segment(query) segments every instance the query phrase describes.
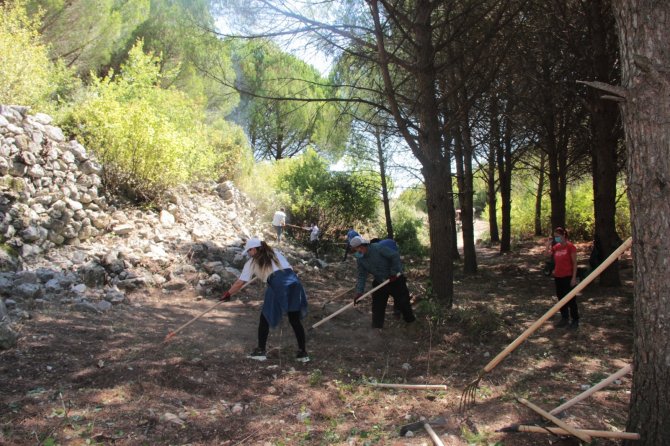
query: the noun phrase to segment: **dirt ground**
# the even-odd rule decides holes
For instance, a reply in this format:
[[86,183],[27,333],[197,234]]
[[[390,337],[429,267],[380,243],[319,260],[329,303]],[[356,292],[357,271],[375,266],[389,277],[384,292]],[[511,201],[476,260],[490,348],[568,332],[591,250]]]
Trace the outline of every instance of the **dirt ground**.
[[[554,328],[549,321],[481,381],[475,405],[463,414],[458,409],[461,393],[485,365],[555,303],[553,281],[541,274],[543,255],[539,240],[517,245],[513,253],[501,257],[493,249],[479,248],[479,274],[465,277],[457,264],[454,307],[447,313],[423,297],[428,286],[426,264],[407,261],[406,268],[418,321],[410,328],[387,312],[386,327],[381,335],[371,330],[369,300],[306,333],[311,363],[295,363],[295,339],[286,319],[270,336],[268,360],[260,363],[245,357],[255,344],[263,288],[257,283],[228,303],[224,303],[176,335],[169,343],[162,343],[167,334],[217,302],[197,297],[192,290],[170,295],[157,291],[131,294],[129,303],[99,315],[71,311],[71,307],[32,308],[32,317],[19,326],[21,337],[17,348],[0,353],[0,445],[427,445],[433,443],[422,429],[410,437],[399,437],[399,427],[422,418],[444,417],[446,423],[434,428],[445,445],[578,445],[577,440],[540,434],[495,432],[510,424],[538,422],[538,416],[515,400],[520,396],[549,411],[630,362],[632,345],[632,271],[629,258],[621,262],[624,286],[611,290],[592,285],[579,298],[582,323],[578,331]],[[295,266],[309,296],[310,313],[304,323],[306,328],[349,302],[352,293],[333,299],[354,285],[355,263],[351,258],[321,271]],[[624,430],[632,377],[627,376],[565,412],[563,420],[576,427],[604,430]],[[446,384],[446,390],[408,390],[373,387],[371,383]],[[588,245],[579,246],[580,263],[586,264]],[[599,446],[620,444],[614,440],[598,439]]]

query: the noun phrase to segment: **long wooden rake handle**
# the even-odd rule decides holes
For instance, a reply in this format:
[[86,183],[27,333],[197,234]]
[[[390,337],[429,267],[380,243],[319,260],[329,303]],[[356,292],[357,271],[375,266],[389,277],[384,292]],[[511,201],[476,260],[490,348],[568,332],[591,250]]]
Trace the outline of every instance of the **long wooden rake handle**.
[[[186,323],[182,325],[175,330],[169,333],[165,338],[163,342],[168,342],[172,338],[179,332],[197,320],[223,303],[225,301],[219,301],[201,313],[196,316]],[[241,291],[249,285],[256,280],[257,277],[254,277],[246,283],[237,291],[231,295],[239,293]]]
[[547,320],[560,310],[563,306],[585,288],[628,249],[632,244],[632,238],[629,238],[601,264],[565,296],[560,300],[549,310],[528,328],[517,338],[487,364],[484,368],[481,374],[490,372],[506,357],[522,343],[533,333]]
[[551,410],[549,413],[553,415],[559,414],[575,404],[587,398],[599,390],[605,387],[614,381],[633,371],[630,363],[601,381],[599,383],[561,405]]
[[[319,326],[341,313],[354,306],[355,304],[353,301],[333,313],[314,324],[310,327],[313,329]],[[383,282],[358,298],[356,301],[357,302],[370,295],[374,292],[388,284],[391,281],[388,279]]]
[[427,422],[423,424],[423,427],[431,438],[435,446],[444,446],[444,444],[439,437],[432,428],[428,422]]
[[[499,432],[522,432],[541,433],[559,435],[569,435],[568,431],[557,427],[547,427],[523,425],[516,425],[508,427],[499,430]],[[619,432],[585,429],[575,429],[576,432],[584,433],[593,437],[638,440],[640,439],[640,435],[636,433],[624,432]]]
[[592,439],[589,435],[579,431],[575,428],[554,416],[550,414],[534,404],[522,398],[516,398],[519,402],[542,416],[548,420],[551,421],[559,427],[565,430],[572,435],[587,443],[591,443]]

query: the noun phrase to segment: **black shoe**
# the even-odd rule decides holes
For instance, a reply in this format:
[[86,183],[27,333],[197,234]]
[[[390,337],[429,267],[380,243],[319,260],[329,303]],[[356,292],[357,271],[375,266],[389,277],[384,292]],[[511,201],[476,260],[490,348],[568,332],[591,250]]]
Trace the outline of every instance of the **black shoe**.
[[568,329],[575,330],[579,328],[579,320],[572,320],[569,325],[568,328]]
[[311,360],[308,354],[305,350],[301,350],[296,353],[296,361],[300,362],[305,363],[309,362]]
[[259,361],[264,361],[267,359],[266,355],[266,351],[260,348],[255,348],[248,356],[248,358],[253,359]]
[[569,319],[567,318],[561,318],[559,322],[558,322],[553,325],[557,328],[561,328],[565,327],[569,325]]

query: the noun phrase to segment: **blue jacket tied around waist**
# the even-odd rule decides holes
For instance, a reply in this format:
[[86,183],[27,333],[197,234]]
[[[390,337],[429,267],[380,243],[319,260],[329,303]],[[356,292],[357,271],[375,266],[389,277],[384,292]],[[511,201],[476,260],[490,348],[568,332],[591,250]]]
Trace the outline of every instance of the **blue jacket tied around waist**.
[[276,271],[268,277],[267,282],[268,286],[265,293],[264,301],[262,312],[268,322],[269,326],[273,328],[279,325],[284,314],[288,312],[300,311],[301,318],[304,318],[307,314],[308,307],[306,294],[302,285],[295,272],[291,269],[285,269]]

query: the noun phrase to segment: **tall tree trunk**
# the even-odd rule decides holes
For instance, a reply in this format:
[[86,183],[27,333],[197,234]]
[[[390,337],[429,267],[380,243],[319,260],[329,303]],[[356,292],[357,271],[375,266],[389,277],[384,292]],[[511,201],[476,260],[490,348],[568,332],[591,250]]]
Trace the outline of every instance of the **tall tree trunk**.
[[446,183],[451,181],[449,165],[451,157],[443,152],[442,136],[436,90],[437,82],[435,63],[435,49],[432,42],[433,30],[431,24],[431,2],[427,0],[417,0],[414,6],[415,14],[415,22],[413,28],[417,44],[416,61],[416,114],[419,127],[418,137],[412,132],[402,113],[395,93],[388,55],[385,45],[385,37],[380,18],[378,0],[367,0],[374,26],[378,63],[384,85],[384,94],[400,132],[421,164],[426,189],[430,242],[430,274],[434,295],[447,308],[451,308],[453,301],[453,264],[450,254],[453,248],[453,218],[450,214],[448,200],[452,199]]
[[434,293],[440,300],[445,308],[451,308],[453,301],[453,262],[451,254],[456,239],[444,236],[453,234],[453,217],[448,209],[453,209],[453,203],[452,194],[445,185],[444,178],[450,178],[449,168],[443,164],[436,164],[431,166],[423,166],[422,171],[426,187],[427,212],[429,221],[430,249],[430,275]]
[[540,154],[540,162],[537,189],[535,203],[534,230],[536,236],[543,236],[542,219],[542,203],[544,191],[545,173],[545,163],[546,155],[543,151]]
[[512,125],[510,117],[506,116],[505,121],[504,143],[499,149],[498,165],[501,200],[501,214],[502,234],[500,248],[500,253],[505,253],[511,251],[511,180],[513,163],[512,160]]
[[670,78],[667,67],[670,67],[670,53],[667,46],[670,41],[670,3],[666,1],[644,0],[613,0],[620,44],[623,93],[622,113],[626,139],[627,154],[628,192],[632,219],[634,276],[634,373],[627,430],[640,433],[642,440],[624,443],[628,445],[654,446],[670,444],[670,287],[670,267],[667,235],[670,231],[670,108]]
[[[591,117],[593,190],[594,190],[595,242],[598,246],[601,260],[607,258],[622,242],[616,232],[616,200],[618,167],[617,162],[617,151],[620,138],[619,111],[615,103],[600,99],[601,93],[591,89],[588,98]],[[615,37],[615,23],[608,0],[592,0],[585,3],[585,11],[588,16],[589,31],[591,46],[591,71],[595,79],[602,82],[609,82],[613,80],[612,67],[616,65],[617,55]],[[620,286],[619,263],[615,262],[599,276],[600,286]]]
[[477,267],[476,254],[474,240],[474,220],[473,197],[472,174],[472,152],[470,139],[469,124],[466,117],[461,124],[463,126],[456,133],[455,143],[454,147],[459,193],[459,200],[461,212],[461,217],[463,244],[463,262],[464,273],[469,274],[473,274],[477,272]]
[[385,218],[387,233],[387,237],[392,239],[394,238],[394,234],[391,216],[390,206],[385,168],[385,162],[381,134],[378,128],[375,128],[375,137],[377,146],[378,160],[380,171],[383,204],[384,208]]
[[487,203],[489,212],[489,229],[491,242],[500,242],[497,220],[496,177],[496,160],[498,151],[500,147],[500,124],[498,106],[498,98],[494,93],[490,100],[490,143],[489,145],[487,173],[488,179]]

